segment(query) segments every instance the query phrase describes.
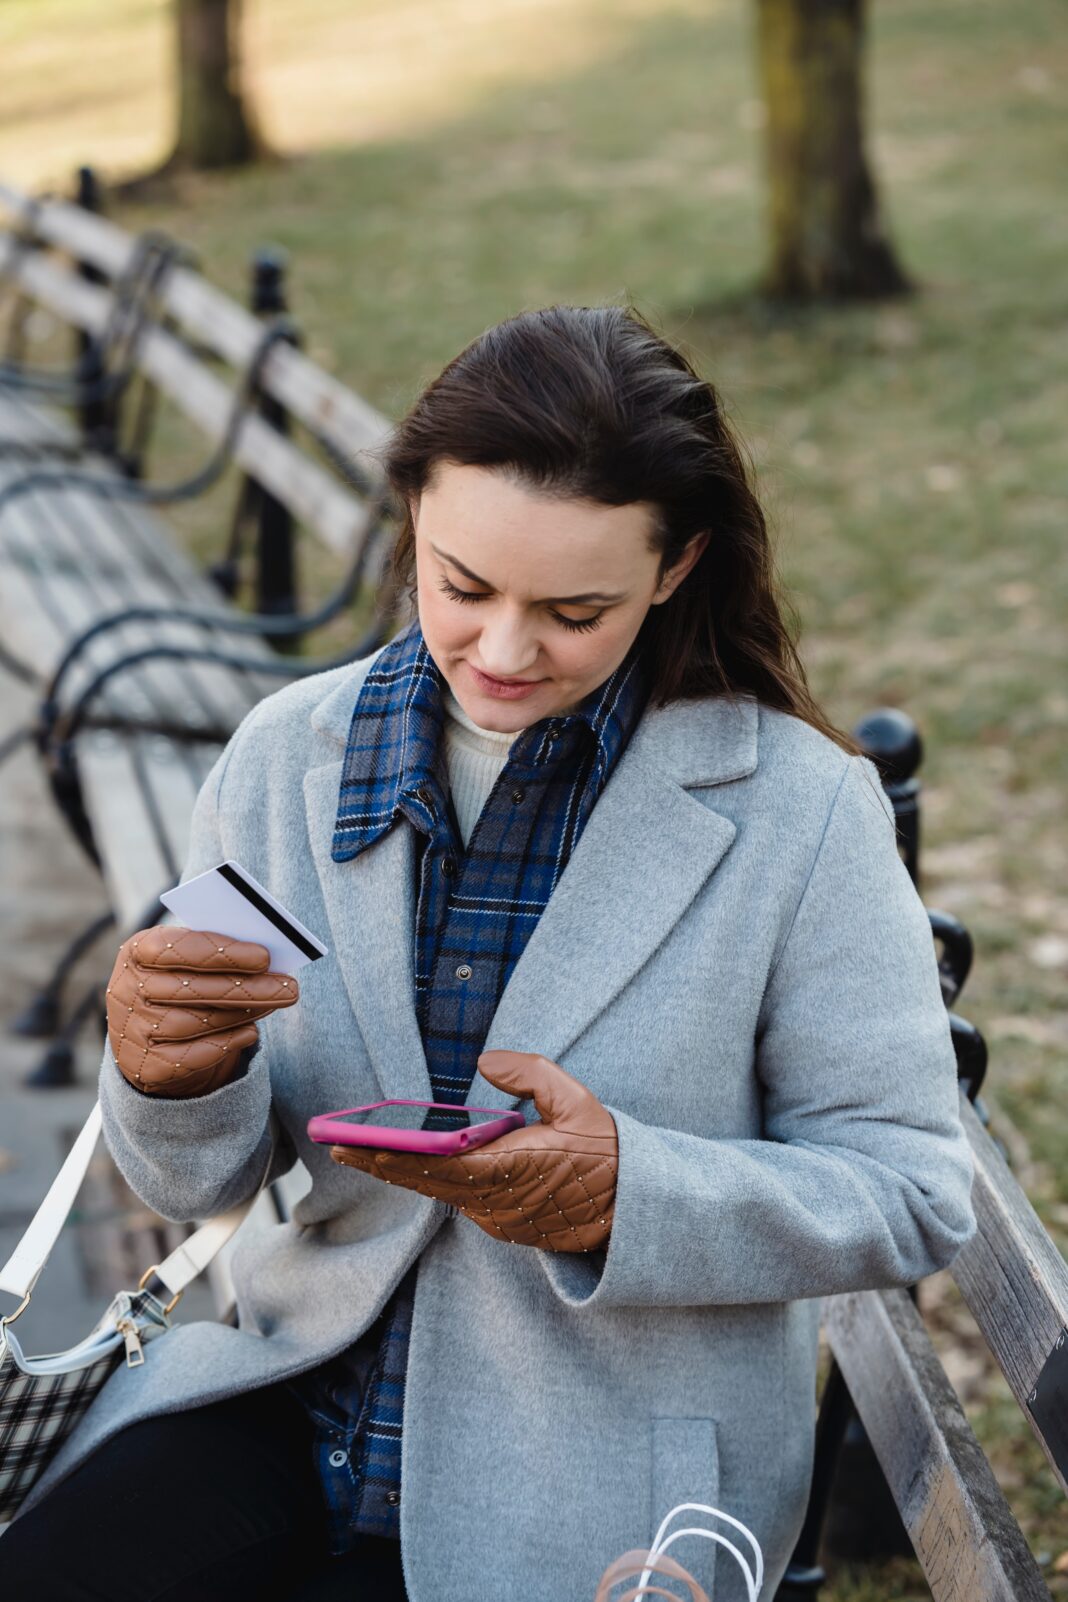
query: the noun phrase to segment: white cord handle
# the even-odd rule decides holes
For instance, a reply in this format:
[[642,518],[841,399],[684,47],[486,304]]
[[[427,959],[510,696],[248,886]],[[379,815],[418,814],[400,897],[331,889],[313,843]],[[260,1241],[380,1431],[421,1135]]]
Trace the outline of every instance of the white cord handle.
[[[709,1539],[725,1547],[739,1562],[745,1578],[749,1602],[758,1602],[759,1592],[763,1582],[764,1566],[761,1548],[755,1536],[741,1521],[719,1510],[703,1504],[686,1503],[675,1506],[663,1519],[648,1555],[654,1560],[676,1540],[686,1535],[694,1535]],[[691,1527],[675,1531],[665,1539],[665,1531],[675,1515],[684,1511],[697,1511],[723,1520],[741,1532],[751,1545],[755,1554],[756,1574],[750,1567],[749,1562],[736,1545],[722,1534],[699,1527]],[[639,1596],[649,1583],[652,1572],[651,1566],[642,1571],[637,1592]]]

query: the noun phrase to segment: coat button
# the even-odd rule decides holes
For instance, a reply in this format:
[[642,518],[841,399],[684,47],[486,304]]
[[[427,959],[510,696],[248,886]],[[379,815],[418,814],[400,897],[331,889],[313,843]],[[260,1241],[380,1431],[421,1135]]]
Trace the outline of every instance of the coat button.
[[466,980],[470,978],[473,970],[469,964],[462,963],[455,970],[456,977],[461,980]]
[[446,877],[450,877],[455,873],[456,867],[456,863],[454,857],[447,856],[441,860],[441,871]]
[[385,1493],[384,1499],[389,1506],[394,1507],[398,1505],[400,1501],[400,1492],[396,1490],[390,1490]]

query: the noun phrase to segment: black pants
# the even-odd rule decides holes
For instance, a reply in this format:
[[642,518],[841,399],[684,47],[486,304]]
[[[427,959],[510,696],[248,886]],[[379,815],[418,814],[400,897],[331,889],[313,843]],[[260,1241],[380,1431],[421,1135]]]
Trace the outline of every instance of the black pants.
[[279,1383],[225,1401],[136,1423],[100,1447],[35,1507],[0,1534],[0,1597],[15,1602],[237,1602],[248,1597],[260,1602],[406,1602],[398,1541],[366,1536],[348,1555],[329,1557],[325,1507],[311,1456],[312,1426],[299,1402]]

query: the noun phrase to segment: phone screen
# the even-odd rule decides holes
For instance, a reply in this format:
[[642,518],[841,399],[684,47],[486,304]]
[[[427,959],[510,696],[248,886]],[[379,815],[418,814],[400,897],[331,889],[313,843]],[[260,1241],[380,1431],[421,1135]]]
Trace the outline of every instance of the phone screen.
[[425,1104],[401,1105],[388,1103],[367,1111],[347,1114],[341,1121],[372,1127],[397,1128],[424,1128],[430,1130],[451,1130],[477,1126],[496,1120],[503,1116],[503,1111],[471,1111],[462,1106],[456,1107]]

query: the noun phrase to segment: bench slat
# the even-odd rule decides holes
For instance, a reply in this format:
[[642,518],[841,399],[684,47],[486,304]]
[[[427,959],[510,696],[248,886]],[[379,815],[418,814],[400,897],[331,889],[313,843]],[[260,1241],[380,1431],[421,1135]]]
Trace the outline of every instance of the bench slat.
[[[343,454],[361,456],[361,464],[377,478],[380,470],[360,454],[379,445],[391,427],[382,414],[294,349],[281,346],[271,353],[263,369],[264,390],[283,404],[292,416],[318,431]],[[168,311],[187,331],[239,369],[246,366],[262,330],[256,319],[200,276],[182,267],[170,273],[162,298]],[[51,200],[39,206],[34,222],[41,238],[70,251],[79,259],[99,267],[114,279],[126,268],[134,248],[134,238],[106,219],[68,202]],[[21,219],[31,219],[30,199],[8,183],[0,183],[0,202]]]
[[[101,553],[87,547],[84,524],[75,531],[58,497],[31,495],[9,504],[0,517],[0,575],[6,636],[12,646],[47,676],[71,641],[100,616],[134,601],[174,603],[177,596],[141,571],[136,543]],[[96,709],[116,717],[158,721],[161,717],[185,726],[230,729],[276,680],[255,682],[229,668],[164,661],[144,664],[115,676],[105,685]],[[120,657],[155,644],[198,646],[217,637],[190,624],[130,622],[89,643],[68,682],[68,703],[98,670]],[[100,512],[93,503],[84,503],[80,510],[96,520]],[[249,641],[250,655],[268,651],[259,641]]]
[[120,929],[126,934],[139,923],[159,893],[176,883],[187,855],[193,806],[203,780],[222,748],[215,744],[180,744],[157,735],[122,735],[106,731],[90,731],[78,737],[75,747],[86,807]]
[[842,1294],[825,1300],[823,1311],[828,1340],[874,1448],[936,1602],[1051,1602],[1042,1576],[932,1346],[917,1309],[906,1291],[895,1289]]
[[[369,532],[368,508],[326,471],[252,412],[241,422],[234,444],[234,461],[312,528],[335,552],[349,558]],[[213,442],[222,439],[231,408],[231,391],[170,334],[155,326],[145,330],[139,348],[139,367]],[[110,292],[88,283],[53,262],[31,254],[18,262],[11,275],[28,293],[73,324],[98,334],[103,329],[113,297]]]
[[[13,632],[31,635],[30,656],[46,672],[76,635],[96,618],[134,604],[198,607],[223,614],[232,609],[171,539],[170,531],[152,509],[133,503],[100,499],[84,489],[37,490],[0,508],[0,571],[22,581]],[[148,702],[124,673],[105,690],[104,705],[151,712],[153,699],[161,709],[174,707],[172,721],[216,729],[234,727],[251,705],[278,687],[279,678],[197,662],[165,663],[135,668],[133,678],[144,677],[158,692]],[[193,647],[216,646],[223,640],[240,655],[272,661],[274,655],[262,638],[177,622],[167,623],[129,622],[90,645],[68,684],[72,693],[105,663],[154,643]],[[24,462],[0,461],[0,483],[15,481],[26,471]],[[100,458],[86,459],[86,467],[109,477],[113,469]],[[19,408],[33,425],[48,415],[34,409]]]
[[[104,549],[92,543],[99,528],[99,507],[90,498],[54,493],[28,496],[10,504],[0,517],[0,545],[6,550],[5,574],[21,562],[26,564],[32,604],[50,611],[61,637],[51,655],[38,659],[38,666],[47,674],[70,642],[99,617],[136,602],[176,604],[176,593],[154,582],[143,569],[143,554],[132,536],[126,549],[109,533]],[[102,705],[142,716],[172,716],[177,722],[207,729],[233,725],[256,697],[250,690],[240,693],[230,672],[162,662],[142,664],[113,678],[103,691]],[[68,683],[69,701],[97,670],[125,655],[156,643],[200,645],[202,632],[182,623],[129,622],[90,643]]]
[[69,449],[77,444],[77,435],[65,420],[26,403],[19,394],[0,388],[0,442],[17,443],[31,456],[38,452],[47,452],[50,448]]
[[[47,558],[47,548],[42,548],[41,530],[26,519],[26,507],[12,504],[0,529],[0,593],[3,599],[3,637],[14,653],[44,675],[54,666],[66,645],[96,615],[88,604],[84,585]],[[154,712],[153,702],[142,683],[118,677],[106,686],[100,702],[100,711],[119,718],[139,718]],[[85,672],[104,662],[96,646],[87,653]]]
[[[92,820],[108,893],[122,937],[138,927],[151,899],[174,882],[174,875],[140,788],[131,740],[103,731],[95,731],[80,737],[77,747],[78,765],[86,808]],[[95,833],[102,819],[107,821],[107,830],[102,840]],[[120,841],[122,849],[114,849],[114,841]],[[191,810],[193,796],[187,801]]]
[[[94,584],[93,612],[97,617],[135,604],[204,608],[221,613],[228,605],[171,543],[169,531],[142,508],[105,502],[88,495],[65,492],[62,505],[52,502],[53,523],[63,523],[65,508],[70,508],[93,538],[101,558],[111,564],[114,575],[106,584]],[[150,663],[133,670],[138,674],[147,672],[161,683],[169,700],[179,685],[186,709],[177,721],[216,727],[231,727],[279,681],[266,675],[258,681],[234,669],[202,663],[165,661],[153,667]],[[157,643],[202,647],[234,642],[238,637],[187,622],[126,622],[107,645],[110,657]],[[270,649],[258,636],[244,635],[235,648],[241,656],[271,658]]]
[[978,1221],[977,1233],[952,1262],[950,1271],[1063,1488],[1068,1492],[1068,1462],[1059,1461],[1028,1405],[1042,1369],[1068,1323],[1068,1266],[970,1103],[962,1097],[962,1117],[977,1166],[972,1198]]

